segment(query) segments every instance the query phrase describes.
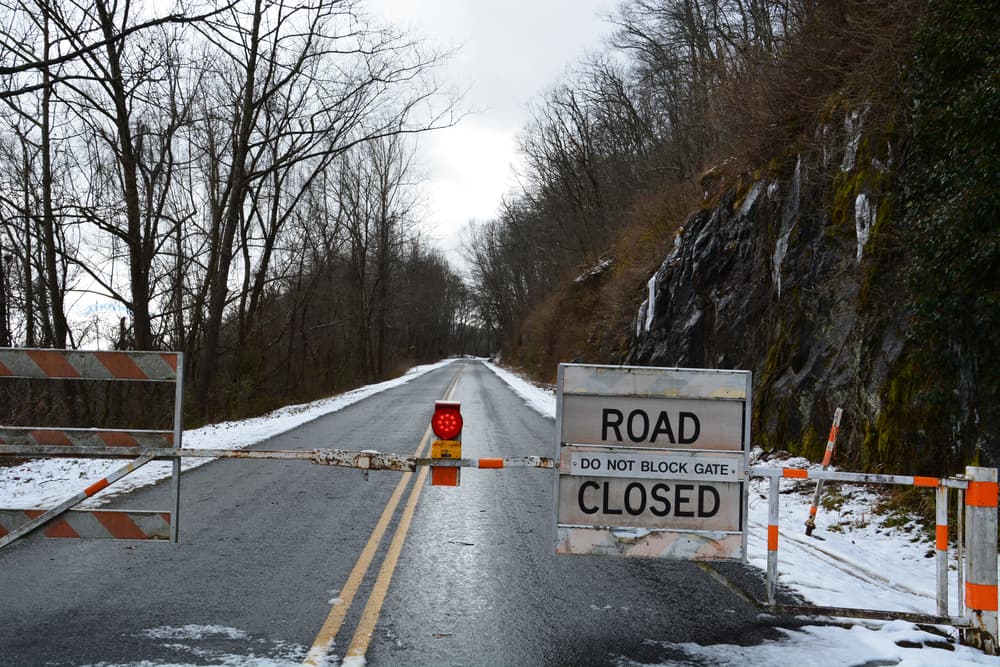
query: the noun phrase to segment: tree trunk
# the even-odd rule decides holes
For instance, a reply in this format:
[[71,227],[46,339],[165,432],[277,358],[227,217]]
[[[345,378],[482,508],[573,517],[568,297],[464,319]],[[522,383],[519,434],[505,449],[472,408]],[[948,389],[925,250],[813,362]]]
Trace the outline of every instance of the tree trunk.
[[115,127],[118,137],[118,155],[123,181],[123,193],[125,201],[130,268],[131,308],[133,320],[134,348],[141,350],[153,350],[153,345],[149,307],[150,295],[149,268],[152,258],[147,256],[142,225],[136,155],[130,123],[129,110],[121,66],[120,54],[121,42],[116,37],[113,17],[109,14],[104,0],[98,0],[96,4],[104,38],[108,41],[106,51],[108,59],[108,71],[113,98]]
[[233,243],[242,215],[242,209],[248,187],[246,168],[250,139],[255,113],[255,85],[262,14],[262,0],[255,0],[252,29],[249,37],[249,49],[240,112],[240,122],[228,182],[229,196],[216,226],[221,223],[221,232],[217,238],[218,246],[216,266],[210,268],[208,314],[205,325],[204,347],[201,351],[201,367],[197,390],[198,403],[203,409],[207,409],[217,367],[223,317],[228,296],[228,276],[234,254]]
[[[49,71],[47,67],[43,71],[43,84],[41,118],[42,186],[43,212],[42,221],[45,250],[44,254],[46,279],[53,326],[53,345],[57,348],[66,348],[68,327],[64,311],[63,286],[58,272],[56,238],[55,230],[56,224],[52,198],[53,183],[51,157],[51,132],[50,123],[52,86]],[[49,40],[48,20],[46,16],[43,31],[44,47],[44,58],[48,59],[50,46]]]

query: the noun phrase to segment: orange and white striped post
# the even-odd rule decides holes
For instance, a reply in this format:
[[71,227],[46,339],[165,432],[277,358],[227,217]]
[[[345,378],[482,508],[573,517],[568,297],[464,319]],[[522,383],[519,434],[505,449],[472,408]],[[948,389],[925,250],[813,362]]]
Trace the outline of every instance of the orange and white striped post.
[[965,631],[966,643],[980,648],[989,654],[997,654],[998,617],[997,531],[998,527],[998,472],[997,468],[966,467],[968,485],[965,495],[967,559],[966,564],[965,601],[965,614],[972,626]]
[[[822,463],[822,470],[827,470],[831,462],[837,436],[839,431],[843,411],[841,407],[836,408],[833,423],[829,435]],[[817,485],[813,501],[810,507],[809,515],[805,523],[806,529],[805,534],[810,537],[815,527],[815,519],[821,497],[823,484],[823,479],[817,480]]]
[[946,616],[948,612],[948,550],[949,546],[948,531],[948,487],[940,483],[936,488],[935,492],[936,514],[935,530],[937,599],[937,612],[939,616]]
[[778,569],[779,507],[779,487],[780,479],[776,476],[769,479],[769,496],[767,538],[767,600],[769,605],[774,606],[776,602],[776,588]]

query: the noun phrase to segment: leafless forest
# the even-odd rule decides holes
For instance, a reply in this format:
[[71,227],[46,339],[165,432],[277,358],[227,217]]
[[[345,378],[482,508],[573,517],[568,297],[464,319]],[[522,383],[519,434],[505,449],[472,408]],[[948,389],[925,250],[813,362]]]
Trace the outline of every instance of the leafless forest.
[[[414,210],[413,134],[455,123],[455,101],[435,78],[443,56],[395,30],[370,24],[358,4],[339,0],[300,2],[240,0],[229,3],[48,2],[18,0],[1,5],[0,109],[0,346],[184,350],[191,410],[196,418],[244,414],[383,377],[403,364],[473,348],[469,292],[442,256],[419,237]],[[110,296],[116,304],[96,311],[79,308],[89,292]]]

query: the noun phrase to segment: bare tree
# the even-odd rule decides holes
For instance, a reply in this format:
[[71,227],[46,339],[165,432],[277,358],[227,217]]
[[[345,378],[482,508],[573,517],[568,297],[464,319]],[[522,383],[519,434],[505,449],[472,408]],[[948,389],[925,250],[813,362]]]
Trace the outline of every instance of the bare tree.
[[[52,70],[45,68],[20,77],[8,77],[0,89],[9,93],[26,86],[33,94],[1,95],[8,109],[6,120],[19,148],[20,160],[12,159],[11,166],[20,177],[20,183],[8,191],[8,204],[19,211],[23,221],[24,261],[26,276],[32,272],[33,246],[39,250],[41,262],[38,268],[39,285],[45,306],[39,313],[44,333],[42,344],[65,348],[69,331],[63,303],[66,289],[59,230],[60,224],[54,208],[54,189],[53,162],[55,149],[52,126],[54,101],[53,97]],[[7,37],[17,42],[15,57],[36,56],[47,61],[58,39],[52,35],[51,23],[45,8],[37,15],[28,12],[23,4],[6,7]],[[35,312],[26,313],[26,332],[28,345],[35,345]],[[32,278],[26,277],[26,296],[30,308],[35,306],[35,284]]]
[[[208,166],[206,200],[206,237],[210,239],[206,281],[198,302],[204,304],[205,317],[200,338],[198,384],[201,399],[207,399],[215,374],[224,323],[232,298],[230,280],[234,259],[242,254],[244,268],[256,274],[244,283],[251,293],[243,302],[245,321],[256,311],[273,247],[295,204],[302,197],[309,183],[337,156],[359,144],[396,134],[420,131],[452,122],[450,101],[434,110],[439,91],[428,76],[441,55],[424,53],[419,45],[392,31],[370,28],[357,13],[353,1],[319,0],[312,4],[256,1],[231,9],[225,21],[211,21],[202,31],[219,55],[214,60],[214,89],[211,93],[216,111],[205,123],[203,148]],[[251,224],[258,224],[260,231],[251,235]]]
[[389,317],[395,295],[395,284],[403,258],[403,249],[412,220],[414,201],[407,182],[410,177],[412,152],[398,134],[363,144],[341,161],[339,207],[349,242],[349,251],[346,257],[349,280],[348,288],[356,301],[355,312],[358,345],[364,350],[365,374],[370,377],[381,377],[386,371],[386,359],[390,326]]
[[[8,62],[0,66],[0,79],[17,84],[0,88],[0,99],[10,99],[45,88],[49,84],[35,79],[21,79],[21,75],[50,72],[51,81],[65,81],[80,78],[80,74],[71,68],[63,69],[62,66],[75,63],[109,48],[116,48],[128,38],[157,27],[192,24],[202,22],[230,9],[238,0],[207,7],[202,12],[195,6],[199,3],[190,3],[194,11],[180,11],[157,16],[146,16],[137,21],[125,21],[110,34],[86,19],[82,20],[68,8],[58,9],[48,0],[4,0],[0,5],[0,20],[5,21],[4,30],[0,31],[0,49],[12,56]],[[21,16],[27,16],[32,23],[53,22],[58,26],[60,47],[56,53],[35,51],[31,42],[23,39],[24,33],[11,27],[18,26]],[[125,16],[132,16],[134,8],[128,5],[121,7],[115,2],[112,6],[105,5],[104,10],[116,15],[120,11]],[[88,16],[89,12],[84,10],[83,15]]]
[[[295,387],[321,357],[331,364],[327,385],[388,374],[400,357],[446,346],[454,333],[450,325],[428,330],[406,324],[398,313],[422,307],[442,314],[459,305],[461,290],[446,265],[411,237],[408,228],[414,218],[406,135],[452,124],[455,98],[442,92],[432,75],[443,54],[428,51],[405,35],[370,25],[353,0],[237,0],[205,9],[156,14],[157,5],[102,0],[80,5],[37,0],[0,0],[1,41],[9,56],[0,66],[0,164],[0,213],[4,221],[0,250],[0,343],[22,336],[28,344],[72,346],[74,334],[64,314],[71,275],[80,270],[84,287],[128,308],[113,344],[124,347],[185,349],[197,404],[206,415],[223,406],[222,377],[242,387],[263,386],[270,372],[284,388]],[[355,343],[365,350],[358,374],[337,375],[353,359]],[[441,300],[420,287],[422,281],[440,288]],[[273,365],[278,350],[288,372]]]
[[[155,349],[151,307],[155,290],[154,261],[169,232],[164,223],[164,205],[171,178],[171,153],[174,133],[186,122],[188,101],[164,100],[158,94],[159,82],[177,80],[175,36],[134,31],[127,40],[124,35],[137,18],[131,14],[132,4],[110,5],[104,0],[96,0],[93,13],[70,17],[54,12],[72,49],[81,53],[78,64],[89,76],[63,81],[67,92],[62,95],[88,134],[89,197],[80,207],[81,215],[91,224],[125,247],[124,259],[128,267],[128,291],[122,293],[99,266],[87,265],[92,277],[129,308],[132,316],[130,344],[139,349]],[[86,49],[86,39],[95,32],[102,36],[103,49]]]

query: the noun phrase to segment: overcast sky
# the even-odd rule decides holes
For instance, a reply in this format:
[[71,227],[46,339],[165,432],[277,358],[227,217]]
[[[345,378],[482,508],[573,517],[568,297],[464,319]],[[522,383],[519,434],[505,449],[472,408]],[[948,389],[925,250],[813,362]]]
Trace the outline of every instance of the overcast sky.
[[440,74],[444,84],[466,92],[462,108],[475,111],[453,128],[437,131],[420,138],[417,160],[427,178],[423,191],[426,204],[426,232],[457,262],[458,234],[468,221],[493,219],[501,198],[514,187],[513,169],[518,161],[516,136],[528,122],[528,103],[557,81],[570,65],[598,48],[611,29],[604,16],[612,12],[620,0],[361,0],[371,14],[422,37],[442,49],[459,48]]

